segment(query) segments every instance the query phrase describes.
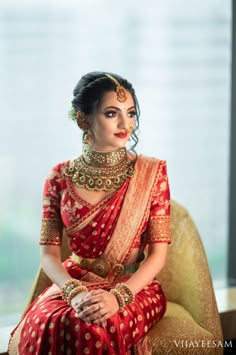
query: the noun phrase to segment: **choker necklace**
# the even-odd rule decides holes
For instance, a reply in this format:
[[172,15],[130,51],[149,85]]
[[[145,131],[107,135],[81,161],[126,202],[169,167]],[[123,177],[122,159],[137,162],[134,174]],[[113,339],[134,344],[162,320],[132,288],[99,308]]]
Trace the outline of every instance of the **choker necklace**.
[[134,161],[128,159],[126,148],[119,148],[111,152],[104,152],[93,150],[89,144],[84,143],[83,148],[82,155],[70,162],[69,166],[64,171],[65,176],[69,177],[74,184],[89,190],[102,191],[100,190],[107,191],[116,190],[122,186],[122,185],[128,177],[132,177],[135,173],[134,165]]

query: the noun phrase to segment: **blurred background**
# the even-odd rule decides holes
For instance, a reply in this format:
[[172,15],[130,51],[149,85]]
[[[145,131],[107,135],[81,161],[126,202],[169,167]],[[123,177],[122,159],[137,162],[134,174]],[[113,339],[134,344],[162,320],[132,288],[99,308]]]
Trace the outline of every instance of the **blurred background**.
[[62,1],[22,1],[0,0],[0,7],[0,222],[0,324],[16,324],[23,310],[39,263],[39,236],[41,217],[42,188],[48,171],[59,162],[78,156],[81,150],[81,134],[75,124],[69,121],[68,116],[73,89],[80,77],[87,72],[97,70],[119,73],[133,83],[139,100],[141,111],[138,152],[167,160],[172,197],[188,209],[198,228],[207,254],[215,288],[226,285],[227,271],[230,135],[231,38],[232,10],[231,0],[148,0],[150,2],[129,0],[112,1],[106,0]]

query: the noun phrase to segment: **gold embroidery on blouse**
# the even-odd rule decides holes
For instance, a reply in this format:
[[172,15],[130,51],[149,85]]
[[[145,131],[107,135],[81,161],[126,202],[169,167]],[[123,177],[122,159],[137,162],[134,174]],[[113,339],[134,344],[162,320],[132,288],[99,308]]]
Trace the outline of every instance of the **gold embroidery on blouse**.
[[39,244],[42,245],[59,245],[59,247],[62,243],[62,224],[61,220],[54,218],[42,218],[41,233],[40,241]]
[[171,242],[171,235],[170,220],[170,216],[166,216],[158,215],[159,216],[154,216],[150,219],[148,227],[148,242]]

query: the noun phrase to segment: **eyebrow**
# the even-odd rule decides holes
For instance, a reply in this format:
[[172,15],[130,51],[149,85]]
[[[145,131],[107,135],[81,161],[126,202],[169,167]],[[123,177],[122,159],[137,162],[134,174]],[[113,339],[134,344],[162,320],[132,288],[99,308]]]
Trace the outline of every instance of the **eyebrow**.
[[[110,108],[117,109],[115,110],[121,111],[121,109],[115,106],[109,106],[103,109],[106,110]],[[131,106],[131,107],[127,109],[127,111],[131,109],[135,109],[135,106]]]

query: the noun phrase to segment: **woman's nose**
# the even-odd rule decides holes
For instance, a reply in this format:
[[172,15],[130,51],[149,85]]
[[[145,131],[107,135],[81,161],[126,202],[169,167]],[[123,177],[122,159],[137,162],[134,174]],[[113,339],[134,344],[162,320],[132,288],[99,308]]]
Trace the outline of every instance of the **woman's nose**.
[[128,129],[128,116],[127,118],[124,114],[120,114],[119,117],[119,119],[118,124],[119,128],[124,129]]

